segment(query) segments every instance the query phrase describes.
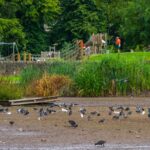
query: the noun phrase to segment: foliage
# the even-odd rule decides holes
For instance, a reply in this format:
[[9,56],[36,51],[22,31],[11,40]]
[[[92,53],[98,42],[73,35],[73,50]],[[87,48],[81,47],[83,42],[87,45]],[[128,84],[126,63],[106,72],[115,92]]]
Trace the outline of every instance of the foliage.
[[[19,46],[23,46],[25,43],[26,45],[25,34],[23,31],[23,27],[19,22],[19,20],[15,19],[6,19],[0,18],[0,41],[7,42],[16,42],[18,44],[19,42]],[[8,50],[4,49],[3,50],[1,53],[5,55],[7,54],[8,55],[7,51]]]
[[[123,20],[121,26],[120,24],[119,32],[120,32],[122,36],[126,38],[126,45],[134,48],[135,47],[139,44],[140,45],[148,45],[149,43],[148,39],[150,38],[149,30],[150,26],[150,3],[146,0],[139,0],[138,2],[136,0],[128,2],[128,6],[127,8],[123,8],[120,10],[121,16],[121,20]],[[139,23],[140,22],[142,23]]]
[[74,95],[81,96],[116,96],[129,95],[134,93],[134,95],[139,95],[144,93],[150,90],[150,52],[135,52],[133,53],[123,53],[113,54],[93,55],[83,62],[72,62],[58,61],[48,63],[47,65],[42,67],[37,67],[41,69],[39,70],[35,67],[27,68],[22,72],[26,72],[24,78],[28,80],[26,80],[26,86],[28,90],[33,89],[34,95],[35,86],[38,80],[38,88],[40,83],[43,87],[45,87],[44,76],[46,80],[47,78],[48,75],[48,84],[49,82],[49,77],[56,76],[67,76],[72,82],[71,87],[68,88],[59,95],[70,96]]
[[[80,95],[85,96],[96,96],[121,95],[128,95],[134,93],[135,95],[139,95],[143,92],[148,91],[150,90],[149,82],[150,66],[145,57],[142,58],[138,57],[130,57],[128,60],[127,58],[129,54],[124,56],[118,55],[114,55],[114,57],[106,55],[102,57],[100,55],[99,60],[100,61],[90,61],[85,63],[81,65],[78,73],[77,73],[75,82],[78,89]],[[95,59],[98,60],[98,58]]]
[[[108,32],[108,44],[113,45],[116,36],[120,36],[122,41],[122,47],[124,51],[128,51],[131,49],[137,49],[138,44],[142,50],[149,45],[150,33],[149,34],[150,22],[150,4],[148,0],[125,0],[127,1],[119,0],[56,0],[41,0],[37,1],[29,0],[0,0],[0,41],[10,42],[15,41],[19,46],[19,50],[25,50],[29,51],[33,53],[39,53],[42,51],[48,50],[49,45],[56,43],[58,43],[59,48],[62,48],[65,42],[69,43],[76,39],[82,39],[85,41],[87,41],[92,33],[104,32]],[[7,51],[4,48],[3,52]]]
[[[45,30],[44,25],[46,24],[50,27],[53,23],[53,22],[60,10],[59,4],[58,0],[52,1],[54,0],[41,0],[34,2],[36,1],[30,0],[11,0],[9,1],[5,0],[1,0],[0,3],[0,7],[1,11],[0,14],[1,22],[0,27],[1,25],[4,30],[4,28],[8,30],[7,32],[1,29],[3,32],[0,33],[1,36],[0,39],[6,42],[13,41],[18,42],[19,46],[23,49],[26,49],[33,53],[38,53],[43,50],[47,49],[49,44],[48,35],[48,31]],[[25,38],[25,34],[26,36],[26,41]]]
[[65,1],[61,1],[62,12],[59,17],[54,27],[54,31],[52,35],[55,35],[52,37],[56,37],[54,39],[58,41],[58,43],[62,43],[61,44],[65,41],[70,42],[75,39],[82,39],[87,40],[89,37],[93,32],[96,33],[100,30],[97,29],[101,28],[99,25],[101,21],[99,17],[100,17],[100,15],[103,16],[102,11],[98,10],[93,0],[67,0]]

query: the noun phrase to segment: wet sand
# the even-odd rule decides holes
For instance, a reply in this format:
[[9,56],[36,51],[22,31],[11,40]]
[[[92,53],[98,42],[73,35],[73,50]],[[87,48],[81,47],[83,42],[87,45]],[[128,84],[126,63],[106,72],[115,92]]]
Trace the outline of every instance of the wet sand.
[[[61,108],[55,107],[56,113],[45,116],[39,119],[38,112],[41,107],[46,108],[50,107],[47,105],[37,106],[17,106],[9,107],[9,111],[13,114],[0,113],[0,149],[39,149],[70,150],[74,150],[78,149],[80,150],[109,149],[150,149],[150,119],[147,115],[147,109],[150,105],[150,97],[141,98],[143,97],[134,98],[128,97],[124,98],[120,97],[114,98],[109,97],[107,98],[59,98],[60,102],[70,103],[74,103],[79,104],[73,107],[73,113],[70,117],[67,113],[61,112]],[[108,106],[122,105],[120,104],[130,106],[132,114],[125,119],[114,120],[111,116],[108,115]],[[137,114],[135,111],[135,107],[137,104],[142,105],[146,111],[146,115]],[[18,114],[16,110],[21,107],[25,107],[30,113],[26,116],[21,115],[23,114]],[[87,108],[87,114],[82,118],[80,117],[79,110],[81,106]],[[94,143],[100,140],[106,140],[105,148],[95,146]],[[73,128],[69,126],[68,120],[73,120],[77,122],[78,126],[77,128]],[[91,111],[98,111],[100,114],[100,116],[90,115]],[[106,120],[102,123],[98,123],[99,119],[100,120],[104,118]],[[10,121],[14,121],[13,125],[8,124]],[[86,118],[89,114],[91,119]],[[36,107],[38,110],[33,110]]]

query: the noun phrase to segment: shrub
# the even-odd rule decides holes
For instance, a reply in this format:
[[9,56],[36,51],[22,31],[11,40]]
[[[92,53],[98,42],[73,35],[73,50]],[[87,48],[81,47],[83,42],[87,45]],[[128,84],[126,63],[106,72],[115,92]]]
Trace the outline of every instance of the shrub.
[[69,91],[70,87],[71,89],[72,82],[70,78],[66,76],[62,75],[52,75],[44,74],[41,79],[38,80],[33,82],[32,84],[28,86],[27,91],[27,95],[44,96],[52,96],[65,95],[63,94],[67,92],[65,91]]

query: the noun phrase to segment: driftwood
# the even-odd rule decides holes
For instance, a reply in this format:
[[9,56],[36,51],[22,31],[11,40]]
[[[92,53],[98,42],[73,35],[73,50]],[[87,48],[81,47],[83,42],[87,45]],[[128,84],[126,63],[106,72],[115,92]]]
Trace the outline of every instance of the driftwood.
[[38,97],[26,98],[15,100],[9,100],[10,105],[14,105],[12,106],[19,105],[25,105],[34,104],[47,103],[58,100],[57,98],[59,97],[56,96],[50,96],[46,97]]

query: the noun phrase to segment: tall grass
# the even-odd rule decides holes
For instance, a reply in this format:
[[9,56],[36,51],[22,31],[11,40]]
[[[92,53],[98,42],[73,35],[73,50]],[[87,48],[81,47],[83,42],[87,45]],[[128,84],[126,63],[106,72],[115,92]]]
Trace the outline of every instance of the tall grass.
[[80,64],[79,62],[71,61],[73,62],[69,61],[62,61],[60,62],[54,62],[50,64],[47,68],[47,72],[52,75],[55,74],[62,75],[66,75],[72,77],[70,78],[74,78],[75,74],[75,71],[76,73],[78,67]]
[[39,79],[42,75],[44,71],[44,69],[40,66],[35,66],[31,65],[23,69],[21,73],[20,74],[20,82],[22,86],[26,86],[32,82],[34,80],[35,80]]

